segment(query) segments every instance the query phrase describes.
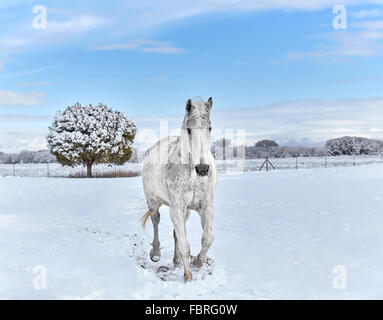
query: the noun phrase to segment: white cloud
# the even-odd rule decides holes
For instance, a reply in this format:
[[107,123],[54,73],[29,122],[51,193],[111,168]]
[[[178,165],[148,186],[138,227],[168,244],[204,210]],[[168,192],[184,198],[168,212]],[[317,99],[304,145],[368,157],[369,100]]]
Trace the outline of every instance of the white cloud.
[[342,31],[338,30],[314,36],[312,37],[318,40],[317,48],[309,51],[293,51],[286,54],[287,60],[293,60],[314,59],[329,62],[329,58],[335,60],[340,57],[362,57],[377,56],[383,54],[383,20],[371,20],[371,18],[376,18],[382,15],[383,11],[378,8],[370,10],[362,10],[349,14],[357,20],[348,19],[347,29]]
[[25,128],[13,128],[11,129],[0,129],[0,151],[11,153],[16,153],[25,150],[30,150],[35,151],[45,149],[47,148],[47,143],[45,137],[47,133],[47,129]]
[[108,24],[108,20],[104,17],[100,16],[86,15],[79,15],[68,18],[64,20],[52,20],[48,10],[47,29],[37,30],[33,29],[31,25],[26,26],[24,22],[20,27],[14,27],[14,31],[11,35],[9,32],[4,36],[0,38],[0,53],[5,54],[12,54],[21,52],[28,48],[49,44],[66,43],[72,41],[76,37],[80,37],[96,29]]
[[359,19],[371,18],[375,18],[381,16],[382,16],[382,10],[375,8],[376,9],[366,10],[362,10],[352,13],[351,14],[352,17]]
[[45,94],[41,92],[34,92],[24,93],[15,91],[5,90],[0,90],[0,106],[33,106],[40,105],[44,103],[45,103]]
[[286,54],[287,60],[297,61],[305,59],[316,59],[328,62],[327,58],[348,57],[360,57],[379,56],[383,51],[383,45],[382,41],[383,37],[383,21],[365,21],[354,25],[364,29],[362,30],[358,30],[336,31],[320,35],[316,37],[319,41],[318,49],[307,51],[303,51],[289,52]]
[[48,122],[53,120],[53,116],[41,116],[17,114],[0,114],[0,122],[8,123],[16,123],[27,122],[31,123],[42,122]]
[[54,116],[52,115],[37,115],[15,114],[0,114],[0,151],[11,153],[15,153],[24,150],[30,150],[35,151],[45,149],[47,148],[46,136],[48,132],[48,127],[53,120]]
[[151,53],[155,53],[172,54],[177,54],[184,53],[185,51],[184,49],[180,48],[173,47],[169,46],[170,47],[151,47],[143,48],[142,51]]
[[[310,143],[324,142],[328,139],[344,135],[358,135],[373,138],[383,138],[383,128],[381,125],[383,122],[383,98],[371,98],[367,99],[355,99],[301,100],[276,103],[259,108],[249,109],[235,110],[217,113],[217,125],[228,126],[245,129],[248,133],[250,143],[254,142],[260,139],[269,138],[274,139],[283,144],[287,143],[292,140],[305,144]],[[380,128],[380,130],[371,131],[371,128]]]
[[59,64],[51,65],[38,68],[35,69],[22,71],[10,74],[6,74],[2,76],[0,76],[0,79],[6,79],[18,77],[28,75],[39,73],[44,71],[54,69],[59,67],[63,65],[60,62]]
[[68,34],[85,33],[97,28],[103,26],[107,23],[107,19],[102,17],[97,16],[81,15],[82,16],[75,17],[69,20],[63,21],[48,21],[47,25],[47,29],[42,31],[51,34]]
[[135,39],[124,43],[117,43],[97,46],[90,49],[99,51],[118,50],[136,50],[145,52],[160,53],[172,54],[176,54],[185,53],[185,49],[174,47],[170,41],[161,41],[146,39]]
[[[382,30],[383,28],[383,20],[366,20],[366,21],[354,23],[353,26],[357,26],[367,30],[371,31],[372,36],[374,36],[373,30],[374,31]],[[379,36],[381,37],[380,33]]]
[[334,33],[333,39],[336,44],[335,48],[331,51],[332,55],[339,56],[374,56],[379,55],[382,51],[382,45],[379,40],[383,38],[383,33],[372,32],[373,31],[367,31],[353,32],[339,33]]
[[4,8],[17,6],[27,3],[25,2],[30,3],[34,0],[2,0],[0,3],[0,9],[4,9]]

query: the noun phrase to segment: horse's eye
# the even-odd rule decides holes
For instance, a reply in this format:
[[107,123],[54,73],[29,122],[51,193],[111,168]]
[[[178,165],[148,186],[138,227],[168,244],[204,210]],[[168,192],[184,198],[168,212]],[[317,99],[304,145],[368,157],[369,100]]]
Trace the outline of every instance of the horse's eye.
[[209,131],[210,133],[212,129],[212,128],[210,126]]
[[191,135],[191,129],[189,128],[187,128],[188,134]]

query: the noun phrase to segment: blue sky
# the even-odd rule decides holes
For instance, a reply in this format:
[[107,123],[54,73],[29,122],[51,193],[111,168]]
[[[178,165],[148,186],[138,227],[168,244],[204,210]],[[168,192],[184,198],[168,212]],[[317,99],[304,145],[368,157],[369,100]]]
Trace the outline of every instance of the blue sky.
[[[246,143],[251,144],[260,139],[271,138],[282,144],[321,145],[326,139],[344,135],[359,135],[374,138],[383,138],[383,77],[382,73],[383,27],[383,1],[279,0],[244,1],[239,0],[151,1],[14,1],[2,1],[0,7],[0,151],[15,152],[25,149],[34,150],[46,148],[45,135],[55,112],[78,101],[83,104],[102,102],[127,114],[138,126],[137,146],[146,146],[156,139],[160,120],[168,120],[171,131],[181,125],[186,100],[191,97],[214,98],[213,127],[221,129],[246,129]],[[347,10],[347,30],[334,30],[333,23],[335,5],[344,5]],[[31,26],[36,15],[32,11],[35,5],[44,5],[47,11],[47,29],[36,29]]]

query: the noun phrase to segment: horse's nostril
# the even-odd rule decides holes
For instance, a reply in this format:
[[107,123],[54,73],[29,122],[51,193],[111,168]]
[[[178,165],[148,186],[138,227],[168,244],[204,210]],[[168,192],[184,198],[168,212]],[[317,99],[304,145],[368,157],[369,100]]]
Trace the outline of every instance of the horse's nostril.
[[206,176],[208,173],[209,169],[209,165],[204,164],[200,164],[195,167],[195,168],[198,175],[202,176]]

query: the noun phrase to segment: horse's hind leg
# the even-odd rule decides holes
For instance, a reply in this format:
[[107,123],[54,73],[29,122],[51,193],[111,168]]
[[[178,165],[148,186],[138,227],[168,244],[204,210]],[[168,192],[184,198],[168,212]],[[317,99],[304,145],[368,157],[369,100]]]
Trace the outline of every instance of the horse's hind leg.
[[160,203],[156,201],[150,202],[148,200],[148,205],[153,226],[154,234],[154,236],[152,244],[152,248],[150,252],[150,257],[153,262],[157,262],[159,261],[161,256],[160,245],[158,229],[158,227],[160,220],[160,216],[159,209]]
[[[180,260],[180,255],[178,245],[178,243],[175,230],[173,230],[174,244],[174,255],[173,262],[175,266],[180,265],[181,261]],[[185,219],[185,223],[186,223],[190,215],[191,211],[187,209]]]
[[206,206],[208,207],[204,208],[199,212],[201,217],[201,222],[203,230],[203,233],[201,243],[201,250],[197,257],[194,259],[193,263],[196,267],[201,268],[206,259],[206,256],[209,249],[214,239],[213,226],[213,207],[211,206]]

